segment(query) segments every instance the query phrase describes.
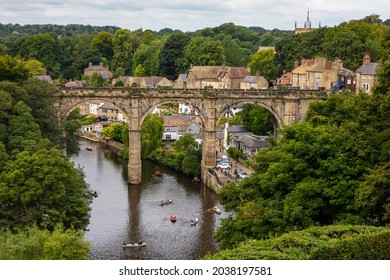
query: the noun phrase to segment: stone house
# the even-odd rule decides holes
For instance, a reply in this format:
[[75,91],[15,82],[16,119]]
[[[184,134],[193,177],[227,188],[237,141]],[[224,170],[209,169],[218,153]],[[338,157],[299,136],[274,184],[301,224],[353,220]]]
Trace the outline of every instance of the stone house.
[[152,76],[150,77],[143,77],[142,83],[141,86],[143,88],[162,88],[167,87],[172,88],[173,86],[173,82],[164,77],[156,76]]
[[259,75],[259,71],[258,73],[257,71],[256,76],[246,76],[240,83],[240,89],[248,90],[251,89],[267,89],[268,87],[268,82],[264,77]]
[[187,81],[187,88],[199,88],[199,89],[208,87],[216,89],[239,89],[241,80],[245,78],[249,73],[247,69],[243,67],[216,66],[215,66],[193,66],[188,70]]
[[114,85],[119,81],[123,81],[124,85],[125,86],[130,87],[151,88],[173,87],[173,83],[171,81],[164,77],[155,76],[147,77],[135,77],[125,76],[121,76],[113,80],[112,83]]
[[227,133],[229,134],[228,141],[229,146],[234,147],[242,151],[249,156],[254,154],[258,152],[262,148],[268,147],[268,136],[258,136],[249,131],[245,126],[241,125],[233,126],[227,128]]
[[79,130],[81,134],[86,133],[96,133],[98,134],[102,132],[103,130],[103,125],[100,123],[92,123],[94,124],[86,125],[81,126],[80,130]]
[[103,103],[98,109],[97,111],[99,116],[103,116],[107,117],[108,121],[115,122],[126,122],[126,119],[123,113],[117,108],[109,104]]
[[331,89],[332,85],[338,82],[339,77],[338,76],[339,71],[344,69],[343,65],[341,60],[337,60],[333,62],[327,60],[323,57],[317,57],[314,59],[302,59],[301,65],[297,67],[297,61],[294,62],[294,70],[290,73],[292,73],[292,87],[298,87],[301,89],[311,89],[315,90],[320,89]]
[[164,131],[163,140],[168,141],[172,141],[176,140],[185,133],[190,133],[194,136],[195,140],[201,132],[201,127],[196,122],[196,117],[189,115],[171,115],[169,116],[163,116],[164,122]]
[[269,144],[267,136],[259,136],[251,133],[249,134],[241,135],[241,136],[236,139],[235,138],[235,143],[234,143],[237,149],[242,150],[246,155],[251,156],[257,153],[260,149],[268,147]]
[[351,92],[355,92],[356,90],[356,74],[352,71],[348,69],[342,69],[344,70],[340,70],[338,74],[338,81],[341,82],[341,80],[344,84],[344,88],[350,91]]
[[164,124],[163,141],[174,141],[178,139],[179,138],[178,127],[176,126],[167,126]]
[[181,89],[185,89],[187,86],[187,74],[179,74],[178,78],[176,79],[174,84],[174,88]]
[[276,85],[291,86],[292,84],[292,73],[290,72],[283,71],[283,73],[281,77],[277,78]]
[[306,69],[307,75],[307,80],[306,85],[308,89],[312,89],[316,90],[322,88],[327,90],[331,89],[332,85],[338,81],[338,74],[340,70],[343,70],[343,65],[341,60],[329,61],[322,57],[318,57],[314,59],[314,64]]
[[308,68],[314,64],[314,59],[310,59],[306,60],[307,59],[302,59],[300,65],[298,65],[298,60],[294,60],[294,70],[291,72],[292,76],[292,87],[295,87],[303,89],[307,88],[306,83],[306,72]]
[[93,65],[90,62],[88,67],[84,69],[84,75],[92,76],[93,73],[97,73],[101,75],[104,78],[102,79],[108,80],[112,78],[112,74],[109,70],[109,69],[103,66],[103,62],[98,65]]
[[360,89],[361,90],[366,93],[370,94],[372,93],[372,89],[374,85],[376,82],[376,73],[379,66],[379,63],[373,63],[370,61],[371,59],[369,55],[365,55],[363,59],[363,63],[356,71],[356,91],[357,93]]

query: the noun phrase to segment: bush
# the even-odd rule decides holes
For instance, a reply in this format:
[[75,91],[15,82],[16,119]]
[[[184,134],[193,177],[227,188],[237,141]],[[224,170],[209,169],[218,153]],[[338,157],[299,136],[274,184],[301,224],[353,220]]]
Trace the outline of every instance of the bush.
[[247,158],[247,156],[240,150],[234,147],[229,147],[227,151],[228,155],[232,158],[238,161],[240,158],[246,160]]
[[242,243],[235,249],[222,251],[214,255],[207,255],[204,259],[222,259],[226,260],[241,259],[250,259],[257,260],[261,259],[274,260],[386,260],[390,259],[390,227],[384,227],[363,226],[341,225],[330,225],[332,226],[314,227],[301,231],[290,232],[279,237],[273,238],[266,240],[254,240]]

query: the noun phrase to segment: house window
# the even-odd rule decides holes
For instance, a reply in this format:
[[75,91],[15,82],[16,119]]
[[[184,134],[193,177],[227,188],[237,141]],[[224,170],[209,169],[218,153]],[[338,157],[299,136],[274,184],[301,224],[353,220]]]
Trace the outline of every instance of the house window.
[[165,138],[167,140],[171,140],[172,138],[170,134],[167,134]]
[[366,92],[369,91],[369,84],[365,84],[367,83],[363,84],[363,88],[365,92],[366,90]]

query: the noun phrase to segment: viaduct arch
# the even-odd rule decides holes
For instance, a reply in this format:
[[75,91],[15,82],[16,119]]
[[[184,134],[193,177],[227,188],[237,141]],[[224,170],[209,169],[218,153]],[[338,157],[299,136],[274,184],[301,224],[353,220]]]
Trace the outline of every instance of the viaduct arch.
[[141,125],[147,114],[160,104],[180,102],[188,104],[198,111],[203,125],[202,160],[201,167],[203,180],[206,184],[208,169],[215,167],[216,155],[216,135],[218,121],[227,110],[240,104],[251,103],[261,106],[269,111],[278,127],[282,127],[304,119],[311,102],[325,98],[327,94],[323,91],[291,90],[282,91],[270,90],[234,90],[200,89],[172,89],[168,90],[150,89],[126,89],[94,88],[60,88],[57,94],[57,99],[58,119],[61,123],[71,111],[79,104],[83,102],[100,101],[112,104],[122,111],[129,123],[129,140],[131,144],[129,148],[128,180],[130,184],[139,184],[141,180]]

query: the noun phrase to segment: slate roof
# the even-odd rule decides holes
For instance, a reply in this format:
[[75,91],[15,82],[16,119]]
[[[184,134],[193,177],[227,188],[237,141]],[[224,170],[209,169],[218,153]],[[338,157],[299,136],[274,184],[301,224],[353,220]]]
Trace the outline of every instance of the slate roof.
[[215,79],[218,77],[222,77],[227,76],[232,79],[242,79],[246,76],[248,75],[248,71],[246,68],[242,67],[217,66],[216,66],[194,66],[188,71],[193,73],[192,74],[195,79]]
[[245,125],[234,125],[232,126],[231,126],[227,128],[227,132],[234,133],[242,133],[249,132],[249,131]]
[[180,78],[182,82],[185,83],[187,82],[187,74],[180,74],[178,78],[178,81]]
[[265,78],[262,76],[246,76],[243,80],[243,82],[248,83],[256,84],[263,80],[265,81]]
[[50,83],[54,83],[53,82],[50,76],[48,75],[38,75],[33,77]]
[[264,136],[248,135],[242,135],[235,141],[241,142],[246,146],[252,148],[261,148],[268,147],[268,137]]
[[354,77],[357,75],[354,72],[348,69],[342,69],[344,70],[340,70],[338,73],[339,76],[350,77]]
[[362,75],[370,75],[375,76],[376,74],[376,72],[379,66],[379,63],[370,63],[372,62],[368,63],[359,67],[356,71],[356,73],[358,73]]

